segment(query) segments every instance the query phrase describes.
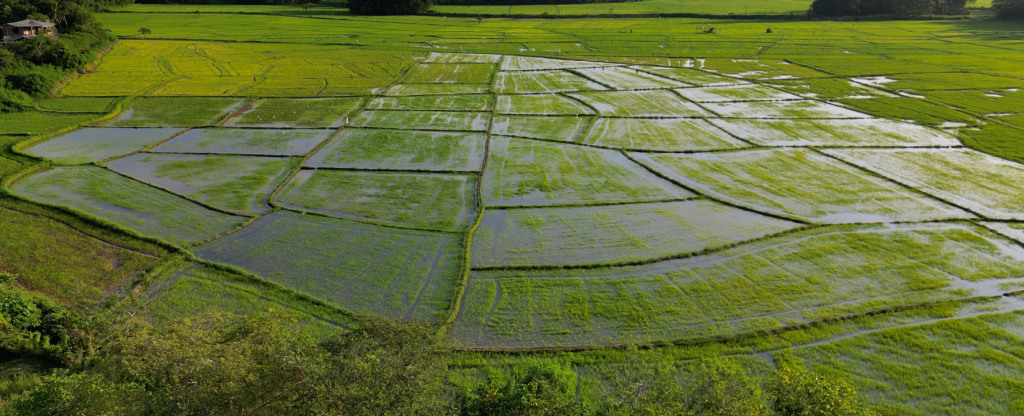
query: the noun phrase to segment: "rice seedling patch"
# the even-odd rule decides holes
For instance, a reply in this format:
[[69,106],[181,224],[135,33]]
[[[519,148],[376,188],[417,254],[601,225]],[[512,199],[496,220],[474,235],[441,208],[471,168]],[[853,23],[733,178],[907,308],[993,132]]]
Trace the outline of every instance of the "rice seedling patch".
[[393,129],[432,130],[474,131],[486,131],[489,123],[490,114],[482,112],[421,111],[382,111],[378,110],[361,112],[351,120],[350,125],[356,127],[367,127]]
[[747,147],[748,145],[733,138],[728,133],[701,119],[641,119],[619,118],[598,118],[583,138],[578,142],[591,145],[634,150],[676,151],[690,151],[724,149]]
[[155,258],[100,241],[62,223],[46,217],[0,208],[0,229],[5,230],[0,235],[0,270],[20,276],[15,284],[19,287],[44,296],[60,304],[79,309],[87,309],[94,306],[103,296]]
[[239,116],[231,119],[225,124],[233,126],[284,127],[297,127],[318,128],[339,127],[343,125],[350,115],[358,109],[362,99],[358,98],[300,99],[292,99],[279,98],[264,100],[257,102],[255,107]]
[[23,111],[25,112],[0,114],[0,134],[16,134],[20,135],[29,134],[44,134],[81,125],[97,118],[96,114],[59,113],[32,111]]
[[618,91],[575,93],[569,95],[584,102],[597,110],[603,116],[626,117],[703,117],[712,115],[695,104],[684,100],[671,91],[661,90],[654,90],[650,91]]
[[205,240],[230,230],[244,221],[245,217],[233,216],[210,210],[180,197],[137,182],[105,169],[93,166],[78,167],[60,167],[36,173],[14,183],[10,190],[18,195],[38,202],[70,207],[145,235],[160,238],[175,244],[187,244]]
[[486,84],[491,83],[494,65],[488,64],[454,63],[422,63],[412,68],[409,74],[403,79],[403,83],[411,84],[420,83],[432,84],[437,83],[453,83]]
[[488,94],[465,94],[459,95],[414,96],[404,97],[386,97],[376,98],[370,101],[365,109],[372,110],[407,110],[430,111],[490,111],[494,103],[493,96]]
[[559,94],[532,94],[528,95],[498,95],[496,111],[501,114],[544,115],[591,115],[595,114],[594,110],[579,102]]
[[677,89],[676,91],[686,99],[697,102],[718,102],[741,101],[775,101],[800,100],[799,96],[791,94],[761,85],[738,85],[736,86],[709,87]]
[[535,57],[512,55],[507,55],[502,62],[501,71],[529,71],[597,67],[613,67],[620,65],[601,62],[596,62],[558,59]]
[[342,330],[352,319],[341,311],[315,304],[294,294],[244,276],[196,263],[183,262],[183,264],[162,275],[163,281],[158,281],[150,287],[149,296],[153,299],[143,311],[142,317],[152,325],[161,326],[176,320],[214,312],[242,315],[286,311],[294,315],[303,326],[304,331],[319,338],[326,338]]
[[1024,79],[995,76],[978,73],[932,73],[925,74],[894,75],[890,77],[896,81],[885,85],[885,89],[898,90],[913,90],[922,91],[945,90],[982,89],[993,89],[1024,88]]
[[502,58],[502,55],[486,54],[475,54],[453,53],[441,53],[433,52],[421,61],[424,63],[461,63],[492,64],[496,64],[500,62]]
[[818,79],[784,80],[771,81],[764,84],[804,98],[835,99],[845,98],[850,99],[870,99],[878,97],[898,97],[896,95],[877,88],[858,83],[842,78],[822,78]]
[[[1019,397],[1024,396],[1024,361],[1019,356],[1020,346],[1024,341],[1021,330],[1024,325],[1024,316],[1018,311],[1006,313],[993,313],[962,319],[948,319],[920,325],[887,329],[774,353],[779,358],[817,373],[835,377],[845,376],[856,389],[861,399],[878,406],[886,406],[899,414],[926,414],[939,416],[970,415],[994,416],[1016,413],[1020,405]],[[1020,298],[1008,298],[1020,303]],[[930,380],[922,385],[920,380]]]
[[41,110],[62,112],[79,113],[105,113],[110,109],[117,98],[107,97],[64,97],[60,98],[48,98],[38,99],[34,101],[35,106]]
[[439,319],[449,307],[460,272],[461,235],[403,230],[332,218],[281,211],[262,217],[246,228],[193,249],[196,255],[205,260],[229,264],[247,270],[284,287],[356,313],[370,313],[392,318]]
[[132,177],[142,182],[154,185],[180,195],[184,195],[219,209],[247,215],[253,215],[270,210],[267,197],[289,171],[289,158],[239,156],[141,153],[110,162],[106,167]]
[[[1024,134],[1024,130],[1020,127],[1010,126],[989,122],[979,128],[964,128],[957,130],[965,145],[977,150],[1015,161],[1019,163],[1024,163],[1024,150],[1020,145],[1020,139]],[[998,121],[1003,121],[1004,117],[1000,117]]]
[[608,88],[591,80],[566,71],[531,71],[527,72],[498,72],[494,84],[494,91],[501,94],[553,93],[571,91],[586,91],[607,90]]
[[154,152],[175,153],[262,155],[296,156],[306,154],[333,134],[333,130],[263,129],[208,128],[210,129],[193,129],[151,150]]
[[48,159],[61,164],[86,164],[137,151],[174,135],[182,129],[176,128],[83,128],[34,145],[24,150],[26,154]]
[[890,147],[946,146],[959,146],[960,142],[954,137],[940,130],[882,119],[791,120],[711,119],[711,123],[740,138],[765,146],[867,146]]
[[738,79],[711,74],[706,72],[693,69],[649,66],[633,66],[632,68],[637,69],[663,77],[687,84],[699,86],[723,86],[748,84],[748,82]]
[[676,181],[700,192],[742,206],[779,215],[788,215],[823,223],[843,223],[913,221],[972,217],[965,212],[848,166],[843,163],[808,150],[788,149],[784,150],[763,150],[705,154],[684,154],[634,155],[638,159]]
[[736,78],[757,79],[763,80],[772,79],[813,78],[829,77],[829,74],[798,65],[794,65],[783,60],[749,59],[736,59],[708,58],[702,65],[704,70]]
[[884,150],[850,149],[828,149],[826,153],[886,176],[907,185],[971,210],[989,218],[1000,219],[1024,219],[1024,210],[1019,202],[1024,196],[1024,166],[976,151],[964,149],[927,150],[923,149],[888,149]]
[[960,123],[968,125],[978,125],[978,120],[974,117],[969,116],[952,109],[933,104],[923,99],[907,97],[898,97],[892,98],[880,97],[871,99],[840,99],[839,102],[851,109],[874,116],[916,123],[929,126],[942,126],[951,123]]
[[335,138],[307,160],[305,165],[310,167],[388,170],[465,171],[478,171],[482,166],[486,136],[480,133],[450,132],[434,132],[403,130],[347,129],[340,132]]
[[965,111],[974,115],[1003,114],[1024,113],[1024,92],[1004,90],[968,90],[966,91],[935,91],[927,93],[928,100]]
[[586,68],[576,69],[575,72],[593,80],[617,90],[672,88],[684,87],[689,85],[671,79],[654,75],[641,71],[637,68],[617,67],[602,67],[598,68]]
[[826,119],[849,118],[871,118],[865,114],[834,105],[808,100],[803,101],[771,102],[722,102],[702,103],[703,107],[720,116],[727,117],[764,119],[785,118],[822,118]]
[[490,92],[490,84],[399,84],[391,87],[386,91],[385,95],[392,96],[407,96],[430,95],[465,94],[482,94]]
[[449,231],[465,229],[475,213],[476,201],[476,179],[472,176],[464,175],[334,171],[324,170],[302,170],[293,177],[277,196],[277,203],[294,210],[315,212],[337,217],[358,220],[370,220],[388,225],[434,230]]
[[690,193],[653,174],[629,160],[619,152],[593,148],[503,137],[495,137],[491,139],[489,160],[483,178],[483,200],[486,205],[506,206],[515,205],[544,205],[560,203],[599,202],[604,203],[649,201],[689,197]]
[[1024,275],[1024,251],[1004,239],[976,226],[953,224],[911,224],[905,225],[834,226],[805,230],[706,255],[645,265],[590,269],[504,270],[473,271],[456,322],[449,335],[465,346],[506,348],[604,345],[637,342],[689,340],[748,333],[897,306],[968,297],[975,293],[971,285]]
[[583,133],[591,121],[592,117],[566,116],[494,116],[491,130],[491,134],[549,140],[553,140],[570,142],[575,140],[579,135]]
[[472,254],[473,267],[561,266],[629,263],[691,253],[757,238],[791,229],[798,224],[733,208],[708,200],[588,207],[487,210],[473,239]]
[[794,56],[792,61],[840,76],[867,76],[877,74],[902,74],[928,72],[943,72],[952,70],[949,66],[939,65],[917,60],[901,59],[885,56],[877,56],[869,53],[860,54],[845,54],[841,60],[830,56]]
[[192,127],[213,125],[223,117],[236,109],[242,104],[241,100],[230,98],[167,97],[141,97],[123,105],[121,114],[106,126],[111,127]]

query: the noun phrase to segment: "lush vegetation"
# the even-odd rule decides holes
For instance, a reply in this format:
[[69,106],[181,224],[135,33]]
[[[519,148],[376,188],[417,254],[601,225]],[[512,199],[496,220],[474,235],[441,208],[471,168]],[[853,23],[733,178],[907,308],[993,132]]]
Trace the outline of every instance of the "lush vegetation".
[[902,16],[962,14],[966,6],[975,2],[975,0],[898,0],[894,1],[874,0],[815,0],[812,4],[808,14],[814,16],[847,16],[870,15],[897,15]]
[[1016,0],[993,0],[992,7],[996,12],[997,16],[1001,18],[1012,19],[1019,19],[1024,18],[1024,1]]
[[[64,98],[35,98],[35,110],[0,117],[0,215],[0,271],[19,276],[3,290],[6,360],[0,364],[0,398],[11,414],[279,413],[506,414],[869,414],[1012,414],[1020,412],[1020,298],[1010,295],[1024,287],[1020,199],[1024,87],[1018,23],[989,20],[859,22],[715,19],[488,19],[416,16],[358,17],[336,6],[140,5],[97,17],[123,40],[95,67],[60,90]],[[652,0],[632,3],[501,6],[438,6],[467,13],[623,13],[633,11],[744,13],[742,3]],[[774,0],[750,5],[751,13],[767,13],[806,10],[809,2]],[[426,356],[389,361],[396,349]]]
[[0,4],[0,21],[5,23],[28,19],[53,21],[62,37],[41,36],[16,42],[0,51],[0,113],[5,113],[22,111],[32,106],[32,97],[48,97],[64,78],[75,71],[83,69],[96,58],[97,54],[115,39],[103,30],[89,11],[103,6],[125,6],[131,2],[124,0],[35,1],[17,0],[2,0]]

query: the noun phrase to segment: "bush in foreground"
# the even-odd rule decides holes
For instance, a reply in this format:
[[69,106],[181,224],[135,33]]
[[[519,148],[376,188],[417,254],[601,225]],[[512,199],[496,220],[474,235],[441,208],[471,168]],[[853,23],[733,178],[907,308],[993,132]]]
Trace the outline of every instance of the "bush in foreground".
[[[549,359],[507,368],[481,383],[471,383],[458,391],[443,381],[452,352],[435,327],[424,322],[398,323],[380,318],[366,318],[351,330],[323,340],[312,338],[293,317],[267,314],[245,317],[216,313],[177,321],[160,328],[145,328],[119,333],[79,373],[61,369],[45,377],[11,381],[5,390],[16,395],[8,399],[0,396],[0,414],[26,416],[59,414],[108,415],[176,414],[180,415],[242,414],[253,415],[344,415],[579,416],[627,415],[857,416],[870,414],[857,403],[853,389],[845,383],[803,372],[781,371],[767,381],[746,375],[740,366],[715,360],[681,364],[668,360],[655,351],[629,351],[605,380],[594,399],[586,405],[578,395],[577,375],[569,366]],[[42,318],[30,301],[9,295],[1,312],[11,327],[35,327]]]

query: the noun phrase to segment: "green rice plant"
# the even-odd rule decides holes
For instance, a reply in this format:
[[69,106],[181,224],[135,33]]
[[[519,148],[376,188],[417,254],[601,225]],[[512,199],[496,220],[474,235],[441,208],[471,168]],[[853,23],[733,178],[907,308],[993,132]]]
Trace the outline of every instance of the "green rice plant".
[[864,76],[876,74],[899,74],[941,72],[950,71],[952,67],[898,57],[873,55],[871,50],[866,53],[855,53],[851,51],[845,51],[841,60],[833,56],[793,56],[791,60],[798,64],[836,75],[848,77],[855,76]]
[[817,79],[785,80],[771,81],[764,84],[805,98],[834,99],[870,99],[880,97],[896,97],[896,95],[877,88],[857,83],[844,78],[819,78]]
[[842,146],[879,147],[914,147],[957,146],[961,143],[954,137],[940,130],[882,119],[842,119],[820,120],[807,119],[797,120],[711,119],[711,123],[740,138],[763,146]]
[[193,199],[222,210],[248,215],[269,211],[268,196],[289,171],[289,159],[283,158],[232,156],[216,156],[181,154],[159,154],[141,153],[107,163],[108,168],[141,181]]
[[474,237],[471,253],[473,267],[557,266],[612,264],[639,262],[697,252],[781,232],[797,226],[797,224],[748,212],[706,200],[588,207],[486,210]]
[[787,365],[803,367],[829,376],[846,378],[856,387],[860,396],[876,407],[888,407],[894,413],[912,415],[998,415],[1015,414],[1024,409],[1024,376],[1021,346],[1024,341],[1021,330],[1024,325],[1024,316],[1019,311],[953,320],[947,320],[916,326],[890,329],[846,338],[823,344],[783,351],[775,354],[778,359],[785,359]]
[[461,271],[461,237],[446,233],[432,233],[398,229],[318,216],[281,211],[262,217],[243,229],[194,249],[197,256],[206,260],[228,264],[244,269],[286,288],[356,313],[370,313],[398,319],[440,319],[448,309]]
[[613,67],[583,68],[575,69],[574,72],[617,90],[647,89],[664,88],[675,88],[688,86],[688,84],[681,83],[668,78],[650,74],[651,73],[643,72],[638,68],[630,68],[614,66]]
[[461,63],[492,64],[496,64],[500,63],[502,55],[484,54],[447,53],[432,52],[427,57],[423,59],[422,63]]
[[649,201],[688,197],[690,193],[654,175],[629,160],[619,152],[593,148],[503,137],[495,137],[491,139],[490,156],[483,178],[483,200],[486,205],[544,205],[562,203],[600,202],[604,203]]
[[33,145],[23,150],[25,154],[48,159],[61,164],[84,164],[96,162],[137,151],[171,137],[182,130],[177,128],[83,128]]
[[711,87],[691,88],[685,88],[676,90],[680,95],[689,100],[702,103],[707,102],[752,101],[776,101],[797,100],[801,97],[761,85],[738,85],[734,86]]
[[[1019,127],[1009,126],[990,122],[975,129],[967,128],[958,130],[965,145],[977,150],[1020,163],[1024,163],[1024,151],[1019,144],[1020,137],[1024,134],[1024,123]],[[999,117],[998,121],[1003,121],[1004,117]]]
[[[700,86],[722,86],[747,84],[747,82],[733,78],[716,75],[694,69],[682,68],[675,68],[651,66],[632,66],[637,69],[663,77],[681,82],[686,84]],[[693,61],[688,59],[687,64],[693,66]]]
[[683,154],[635,155],[637,159],[670,178],[702,193],[742,206],[778,215],[788,215],[824,223],[883,222],[967,218],[973,217],[961,210],[919,194],[825,156],[806,150],[790,149],[786,150],[762,150],[708,154]]
[[584,132],[591,121],[592,117],[546,116],[494,116],[491,128],[491,134],[547,140],[553,140],[569,142],[575,141],[578,136]]
[[728,133],[701,119],[640,119],[618,118],[598,118],[579,142],[599,146],[635,150],[678,151],[696,151],[747,147],[746,144],[731,137]]
[[[161,41],[149,40],[126,40],[105,55],[95,70],[80,77],[61,90],[61,94],[72,96],[161,95],[205,96],[220,95],[257,96],[261,97],[328,96],[369,93],[390,84],[415,63],[419,54],[407,52],[371,51],[334,45],[314,45],[267,43],[265,35],[260,42],[244,43]],[[143,22],[136,16],[131,19],[136,26],[144,23],[166,33],[171,31],[160,29],[158,20]],[[238,35],[246,30],[234,30]]]
[[893,149],[881,150],[835,149],[824,152],[891,178],[897,181],[990,218],[1001,219],[1024,219],[1024,213],[1019,202],[1024,195],[1024,169],[1021,165],[972,150],[960,149],[927,150],[919,149]]
[[406,97],[386,97],[376,98],[370,101],[366,108],[370,110],[407,110],[430,111],[490,111],[494,103],[493,96],[488,94],[465,94],[459,95],[414,96]]
[[16,283],[19,287],[46,297],[60,304],[83,310],[93,307],[105,295],[156,258],[135,251],[129,250],[98,240],[55,220],[41,216],[0,208],[0,229],[5,230],[0,239],[0,271],[17,275]]
[[97,114],[56,113],[52,112],[26,111],[17,113],[0,113],[0,134],[35,135],[43,135],[78,126],[96,119]]
[[391,225],[432,230],[450,231],[466,229],[476,210],[476,180],[474,176],[456,175],[332,171],[326,170],[303,170],[294,176],[276,197],[277,202],[290,209],[314,212],[337,217],[358,220],[366,220]]
[[553,93],[571,91],[584,91],[607,90],[608,88],[591,80],[569,72],[550,70],[552,71],[504,72],[498,72],[494,84],[494,92],[502,94]]
[[703,256],[639,266],[587,269],[515,270],[474,271],[470,277],[463,306],[449,335],[464,346],[510,348],[620,345],[634,343],[708,340],[713,337],[734,336],[889,308],[969,297],[974,291],[970,282],[1015,277],[1024,272],[1024,264],[1003,239],[976,226],[947,224],[910,224],[894,226],[837,226],[809,229]]
[[433,132],[401,130],[357,129],[345,129],[321,149],[306,160],[305,165],[311,167],[371,169],[423,170],[432,171],[479,171],[482,167],[486,135],[479,133],[451,132]]
[[714,113],[724,117],[764,119],[787,118],[806,118],[843,119],[868,118],[868,115],[839,106],[807,100],[805,101],[770,102],[717,102],[705,103],[701,105]]
[[943,105],[961,110],[970,114],[980,116],[990,114],[1003,114],[1018,113],[1024,111],[1024,93],[1019,91],[1001,90],[968,90],[964,91],[933,91],[926,93],[929,101],[939,103]]
[[490,64],[456,63],[421,63],[412,68],[408,74],[403,79],[403,83],[411,84],[416,83],[424,83],[428,84],[439,83],[487,84],[491,82],[491,77],[494,70],[494,65]]
[[409,96],[432,95],[463,94],[484,94],[490,91],[490,84],[399,84],[391,87],[386,91],[385,95],[392,96]]
[[830,75],[810,68],[792,64],[786,60],[709,58],[702,65],[702,69],[736,78],[759,79],[822,78]]
[[144,97],[135,99],[122,106],[122,113],[106,126],[111,127],[187,127],[208,126],[216,124],[219,120],[241,105],[241,101],[230,98],[167,97]]
[[324,128],[331,127],[340,127],[351,114],[356,111],[363,99],[355,98],[308,99],[286,99],[280,98],[260,101],[255,103],[255,107],[232,119],[226,124],[237,126],[290,127]]
[[496,112],[502,114],[543,115],[591,115],[596,114],[593,110],[579,102],[561,95],[553,94],[532,94],[528,95],[498,95]]
[[64,97],[60,98],[49,98],[39,99],[34,102],[35,106],[41,110],[50,111],[74,113],[104,113],[110,110],[117,98],[107,97]]
[[481,112],[418,111],[381,111],[363,111],[350,121],[350,125],[357,127],[366,127],[396,129],[427,130],[481,131],[487,131],[490,114]]
[[331,130],[267,129],[249,129],[210,128],[190,130],[152,149],[153,152],[174,153],[257,155],[298,156],[308,153],[330,137],[335,132]]
[[920,91],[943,90],[984,89],[1024,88],[1024,80],[1013,78],[974,73],[932,73],[925,74],[894,75],[890,77],[896,81],[885,85],[885,88],[895,90],[913,90]]
[[584,102],[598,111],[601,116],[627,117],[698,117],[711,116],[708,112],[695,104],[682,99],[671,91],[659,90],[651,91],[617,91],[573,93],[568,95]]
[[10,188],[13,193],[38,202],[67,207],[92,215],[143,235],[160,238],[175,244],[185,244],[203,241],[233,229],[244,221],[244,217],[233,216],[210,210],[177,196],[131,180],[103,168],[88,166],[84,167],[61,167],[39,172],[15,182]]
[[158,276],[150,289],[149,294],[152,300],[143,311],[142,317],[151,324],[158,326],[177,320],[208,313],[219,312],[243,315],[290,312],[303,324],[302,329],[319,338],[326,338],[340,331],[352,322],[351,316],[343,312],[312,301],[307,298],[253,278],[219,268],[182,261]]
[[907,121],[929,126],[942,126],[951,123],[961,123],[967,125],[975,125],[979,123],[977,119],[954,110],[933,104],[921,99],[908,97],[900,97],[892,98],[881,97],[870,99],[842,99],[838,101],[851,109],[878,117],[882,117],[896,120]]
[[561,59],[515,55],[508,55],[503,59],[500,70],[505,71],[531,71],[568,69],[594,67],[617,66],[617,65],[600,62],[585,61]]

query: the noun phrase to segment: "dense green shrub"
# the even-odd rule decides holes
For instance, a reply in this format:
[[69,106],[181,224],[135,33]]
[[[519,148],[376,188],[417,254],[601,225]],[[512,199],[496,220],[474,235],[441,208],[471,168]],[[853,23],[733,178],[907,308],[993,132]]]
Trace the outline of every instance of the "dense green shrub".
[[420,14],[429,11],[433,4],[431,0],[349,0],[349,9],[353,14],[362,15],[407,15]]
[[993,0],[992,5],[992,9],[995,10],[997,18],[1010,19],[1020,19],[1024,18],[1024,0]]
[[40,356],[55,359],[59,361],[68,361],[77,355],[88,341],[79,335],[86,323],[80,316],[43,298],[35,296],[14,288],[0,287],[0,351],[9,356]]
[[539,416],[543,415],[560,416],[585,415],[585,409],[575,395],[575,373],[570,369],[552,363],[530,365],[523,369],[513,368],[511,375],[491,375],[486,382],[465,393],[460,396],[461,416],[515,416],[524,415]]
[[856,392],[852,386],[844,381],[828,378],[801,370],[784,369],[776,372],[768,381],[767,390],[775,399],[772,408],[777,416],[868,416],[872,414],[863,408],[857,401]]
[[149,409],[149,395],[139,384],[113,382],[100,375],[88,373],[71,374],[66,371],[60,371],[43,379],[43,384],[22,395],[16,396],[9,403],[3,414],[24,416],[75,415],[116,415],[133,416],[146,414]]

